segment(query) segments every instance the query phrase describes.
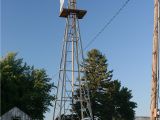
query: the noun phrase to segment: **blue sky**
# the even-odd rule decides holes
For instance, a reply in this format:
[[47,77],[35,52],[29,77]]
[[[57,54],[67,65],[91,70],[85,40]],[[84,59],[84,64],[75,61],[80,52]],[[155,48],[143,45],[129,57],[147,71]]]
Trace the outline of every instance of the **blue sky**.
[[[152,51],[153,22],[153,0],[145,1],[147,0],[131,0],[127,6],[120,14],[108,27],[85,51],[85,52],[93,48],[99,49],[107,57],[110,69],[113,69],[114,73],[114,79],[118,79],[121,81],[122,85],[127,87],[132,90],[133,96],[133,100],[138,103],[138,108],[136,110],[136,116],[150,116],[150,104],[151,82],[151,73]],[[5,56],[9,52],[19,52],[18,56],[23,58],[29,65],[33,65],[37,68],[45,68],[48,74],[53,80],[57,80],[57,76],[55,76],[58,70],[61,56],[62,40],[64,32],[65,23],[65,19],[59,18],[59,0],[1,0],[2,12],[2,32],[1,41],[2,45],[1,52],[1,56]],[[80,21],[81,35],[83,43],[84,48],[87,44],[104,25],[115,13],[122,5],[126,0],[82,0],[78,0],[78,7],[88,10],[87,15]],[[45,114],[47,120],[52,120],[53,108],[51,108],[51,111]]]

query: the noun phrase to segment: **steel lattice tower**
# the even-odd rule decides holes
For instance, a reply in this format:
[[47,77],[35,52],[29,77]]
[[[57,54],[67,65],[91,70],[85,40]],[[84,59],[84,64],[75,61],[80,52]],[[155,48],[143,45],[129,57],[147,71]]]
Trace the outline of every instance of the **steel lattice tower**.
[[[63,8],[63,9],[60,14],[60,17],[62,17],[66,18],[66,24],[64,37],[62,53],[62,59],[61,57],[59,76],[57,91],[55,103],[53,116],[53,120],[65,120],[68,118],[66,117],[71,117],[71,120],[93,120],[92,115],[89,92],[87,82],[83,77],[85,73],[83,66],[84,62],[82,45],[80,33],[79,24],[78,20],[83,18],[86,13],[86,11],[84,10],[80,10],[76,8],[76,0],[69,0],[68,3],[68,8]],[[80,108],[77,115],[77,112],[75,112],[75,108],[72,106],[77,102]]]

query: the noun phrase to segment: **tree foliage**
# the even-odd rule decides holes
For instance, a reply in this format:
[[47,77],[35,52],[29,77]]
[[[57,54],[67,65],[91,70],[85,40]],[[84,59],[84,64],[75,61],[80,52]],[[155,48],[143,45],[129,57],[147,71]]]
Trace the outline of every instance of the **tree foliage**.
[[[94,118],[98,118],[101,120],[132,120],[134,119],[134,115],[135,113],[134,108],[136,108],[136,103],[132,101],[131,102],[132,96],[131,90],[130,90],[126,87],[121,86],[121,83],[117,80],[112,80],[113,72],[113,71],[108,70],[108,65],[106,57],[99,51],[96,49],[92,49],[94,50],[89,51],[85,60],[84,69],[86,73],[83,77],[84,80],[85,78],[88,82],[89,90],[90,92],[91,106]],[[80,111],[80,103],[78,102],[74,105],[75,110],[75,112],[76,110],[78,115]]]
[[44,113],[49,110],[48,107],[52,105],[50,101],[54,100],[54,96],[49,94],[54,87],[54,85],[50,83],[50,79],[46,73],[47,72],[43,69],[36,69],[32,66],[28,66],[27,64],[23,62],[23,59],[17,59],[16,57],[17,53],[9,53],[6,57],[1,59],[0,62],[1,83],[1,114],[3,114],[12,108],[16,106],[28,114],[34,119],[38,119],[40,120],[44,118]]

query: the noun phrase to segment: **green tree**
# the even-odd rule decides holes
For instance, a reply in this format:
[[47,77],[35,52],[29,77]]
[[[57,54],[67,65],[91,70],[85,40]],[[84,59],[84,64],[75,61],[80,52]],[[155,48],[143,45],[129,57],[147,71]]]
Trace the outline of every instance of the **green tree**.
[[49,110],[48,107],[52,105],[50,102],[54,100],[54,96],[50,94],[52,89],[56,86],[50,83],[50,79],[46,73],[47,72],[43,69],[36,69],[32,66],[28,66],[27,64],[23,62],[23,59],[17,59],[16,57],[17,53],[9,53],[6,57],[1,59],[0,62],[1,67],[0,65],[1,80],[0,78],[1,86],[1,115],[3,114],[12,108],[16,106],[28,114],[34,119],[37,119],[42,120],[44,117],[44,113]]
[[[127,90],[129,89],[126,87],[122,87],[120,82],[117,80],[112,80],[113,72],[113,71],[108,70],[108,65],[106,57],[99,51],[96,49],[92,49],[94,50],[89,51],[85,60],[84,65],[84,69],[86,73],[83,79],[85,79],[89,82],[88,83],[90,94],[91,104],[93,115],[94,118],[98,118],[101,120],[114,120],[112,119],[119,120],[132,120],[134,119],[134,115],[135,113],[134,108],[136,108],[136,103],[132,101],[131,102],[132,96],[131,90]],[[76,112],[79,114],[80,110],[79,103],[77,102],[74,106]],[[78,96],[78,91],[77,94]]]

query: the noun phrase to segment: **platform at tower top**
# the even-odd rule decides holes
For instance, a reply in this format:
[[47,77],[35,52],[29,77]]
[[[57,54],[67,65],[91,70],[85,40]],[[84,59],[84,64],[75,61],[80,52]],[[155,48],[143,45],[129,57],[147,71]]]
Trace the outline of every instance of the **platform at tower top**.
[[78,19],[82,19],[87,12],[86,10],[72,9],[67,8],[63,8],[61,12],[60,13],[60,17],[64,17],[67,18],[69,14],[70,16],[71,12],[72,14],[76,14]]

